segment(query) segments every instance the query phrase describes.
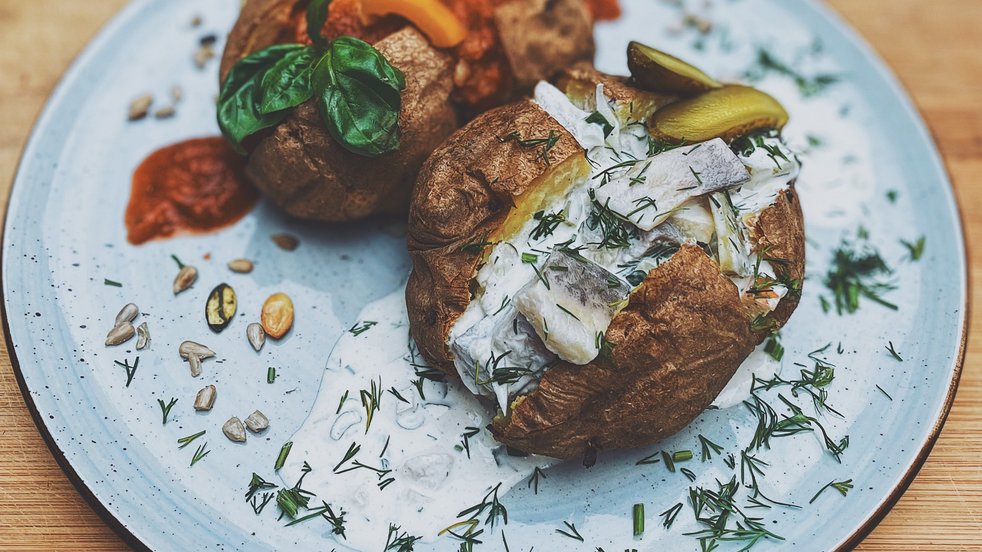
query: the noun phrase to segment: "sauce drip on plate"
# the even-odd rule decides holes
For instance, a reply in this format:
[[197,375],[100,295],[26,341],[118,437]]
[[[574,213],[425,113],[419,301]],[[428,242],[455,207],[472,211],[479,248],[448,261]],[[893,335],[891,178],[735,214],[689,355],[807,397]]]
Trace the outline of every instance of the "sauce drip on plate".
[[162,148],[148,156],[134,172],[130,199],[125,216],[128,241],[136,246],[151,240],[170,237],[180,232],[209,232],[235,223],[252,209],[259,197],[258,192],[246,181],[244,173],[244,158],[239,155],[220,136],[190,140]]

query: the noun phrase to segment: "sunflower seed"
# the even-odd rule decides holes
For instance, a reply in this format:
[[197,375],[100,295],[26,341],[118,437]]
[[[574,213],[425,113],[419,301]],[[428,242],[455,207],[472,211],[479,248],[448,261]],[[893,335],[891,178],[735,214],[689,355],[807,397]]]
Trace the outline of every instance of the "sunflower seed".
[[196,355],[191,354],[187,357],[192,377],[196,378],[201,375],[201,358]]
[[215,287],[211,292],[206,303],[206,320],[211,330],[218,333],[224,330],[232,320],[237,310],[237,299],[234,289],[229,285],[222,283]]
[[226,437],[233,442],[246,442],[246,437],[245,428],[241,420],[233,416],[223,425],[222,430]]
[[176,295],[190,288],[196,280],[198,275],[198,271],[194,266],[186,265],[180,269],[173,283],[173,293]]
[[193,406],[196,411],[207,411],[211,410],[215,401],[217,395],[217,391],[215,385],[209,385],[199,390],[197,394]]
[[287,251],[295,251],[299,245],[299,239],[289,234],[282,233],[271,236],[272,241],[280,248]]
[[202,25],[203,21],[202,17],[199,15],[194,15],[191,21],[191,26],[194,27],[198,27]]
[[137,342],[136,346],[137,350],[142,350],[148,347],[151,341],[151,338],[149,333],[148,326],[146,322],[142,322],[136,329],[137,335]]
[[141,95],[130,102],[128,112],[128,118],[130,121],[134,121],[142,119],[146,117],[153,102],[153,97],[150,95]]
[[208,62],[215,57],[215,50],[210,46],[205,45],[198,48],[195,53],[193,59],[196,66],[200,69],[204,69]]
[[215,356],[215,352],[205,346],[189,340],[181,343],[179,347],[179,353],[181,358],[188,359],[192,356],[197,356],[199,360],[209,358]]
[[122,308],[116,316],[114,326],[117,327],[124,322],[132,322],[139,314],[139,309],[135,303],[129,303]]
[[249,342],[257,353],[261,350],[264,345],[266,338],[266,334],[261,324],[257,323],[252,323],[247,326],[246,332]]
[[171,98],[174,104],[180,103],[183,98],[183,90],[179,85],[174,85],[170,91]]
[[245,423],[246,427],[253,433],[259,433],[265,430],[269,427],[269,420],[260,410],[256,410],[246,418]]
[[131,322],[127,321],[126,320],[112,329],[108,334],[105,342],[106,346],[114,346],[119,345],[131,339],[135,334],[135,329]]
[[176,113],[176,109],[172,106],[165,106],[154,112],[154,117],[158,119],[164,119],[173,117]]
[[227,266],[232,272],[241,273],[249,273],[253,270],[254,266],[253,262],[247,259],[235,259],[237,260],[230,261]]

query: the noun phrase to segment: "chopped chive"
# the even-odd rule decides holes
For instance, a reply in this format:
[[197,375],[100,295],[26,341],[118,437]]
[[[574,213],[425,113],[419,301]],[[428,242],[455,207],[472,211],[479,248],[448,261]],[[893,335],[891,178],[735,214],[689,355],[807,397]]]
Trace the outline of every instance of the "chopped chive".
[[275,463],[274,467],[274,471],[278,471],[284,466],[287,459],[289,455],[293,445],[292,441],[289,441],[282,446]]
[[107,278],[108,279],[104,279],[104,284],[108,286],[119,287],[119,288],[123,287],[121,283]]
[[682,462],[690,460],[693,458],[693,452],[690,450],[684,450],[680,451],[676,451],[672,453],[672,460],[675,462]]
[[886,347],[887,351],[890,353],[893,358],[900,362],[903,362],[903,359],[894,347],[892,341],[888,341],[888,345]]
[[170,402],[165,405],[164,401],[162,399],[158,399],[157,401],[162,412],[162,423],[166,424],[168,420],[169,414],[172,408],[179,400],[175,398],[171,398]]
[[892,396],[887,393],[883,388],[876,384],[876,388],[885,396],[891,401],[893,401]]
[[638,537],[644,534],[644,503],[638,503],[633,505],[633,536]]
[[274,383],[277,376],[276,370],[275,367],[268,367],[267,374],[267,382],[268,384],[272,384]]
[[199,437],[205,434],[207,430],[203,430],[199,432],[179,439],[177,440],[179,448],[183,448]]
[[191,461],[190,466],[192,467],[210,453],[210,450],[206,450],[207,442],[206,442],[197,448],[195,453]]

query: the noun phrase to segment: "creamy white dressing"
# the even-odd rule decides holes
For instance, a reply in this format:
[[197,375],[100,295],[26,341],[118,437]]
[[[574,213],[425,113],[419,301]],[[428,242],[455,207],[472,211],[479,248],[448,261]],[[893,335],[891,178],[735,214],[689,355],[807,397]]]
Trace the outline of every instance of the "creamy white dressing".
[[[645,172],[650,144],[645,126],[618,120],[601,84],[597,88],[597,110],[613,128],[605,137],[603,125],[587,121],[591,113],[576,107],[562,91],[547,83],[538,84],[534,101],[569,131],[585,151],[591,166],[591,175],[576,182],[542,211],[546,215],[562,215],[548,236],[534,234],[543,221],[529,219],[514,236],[496,245],[476,276],[478,292],[447,336],[461,379],[472,393],[494,397],[504,413],[514,395],[532,390],[543,371],[558,358],[577,364],[589,363],[600,351],[603,333],[610,320],[606,312],[596,311],[592,320],[583,320],[583,311],[552,302],[557,292],[537,283],[546,280],[542,273],[548,256],[558,245],[584,246],[578,253],[622,280],[632,274],[644,274],[665,259],[647,254],[652,246],[666,238],[681,243],[709,242],[714,233],[719,233],[722,246],[737,244],[741,267],[730,276],[742,294],[754,285],[752,275],[757,259],[746,238],[747,228],[759,212],[773,203],[797,176],[800,168],[795,156],[779,137],[760,137],[750,155],[738,155],[745,178],[723,163],[699,166],[698,175],[709,170],[725,183],[745,182],[728,190],[733,207],[734,240],[720,232],[719,209],[714,209],[704,195],[679,201],[670,196],[658,199],[672,208],[642,223],[627,247],[616,248],[597,247],[604,235],[586,223],[594,209],[591,192],[609,186],[603,205],[624,208],[644,200],[633,184],[661,180]],[[699,149],[687,146],[686,152],[670,151],[663,158],[680,158],[657,165],[686,177],[690,162],[678,156]],[[788,290],[777,284],[774,296],[755,301],[762,312],[772,311]],[[761,261],[757,275],[774,276],[773,267]],[[512,377],[496,380],[496,368],[504,368]],[[710,152],[718,140],[703,143]],[[692,175],[701,187],[703,179]],[[630,194],[627,200],[616,193]]]
[[[294,445],[281,474],[284,486],[290,487],[301,477],[304,461],[312,467],[302,486],[328,502],[336,512],[345,510],[347,540],[338,541],[359,550],[383,550],[390,523],[427,542],[435,540],[441,530],[459,521],[457,514],[481,501],[489,490],[500,483],[499,495],[528,478],[535,467],[545,467],[558,461],[533,455],[526,457],[510,456],[485,428],[490,422],[490,412],[457,383],[423,382],[424,400],[413,383],[416,377],[412,363],[426,362],[410,353],[409,327],[404,288],[366,306],[358,319],[377,323],[359,336],[346,331],[330,355],[318,398],[306,421],[292,438]],[[374,381],[380,399],[380,409],[373,414],[371,425],[366,432],[366,410],[361,401],[360,390],[370,390]],[[470,427],[480,430],[468,440],[470,455],[462,448],[462,436]],[[334,471],[353,444],[361,447],[357,454]],[[355,460],[369,467],[348,470]],[[395,389],[408,403],[387,390]],[[347,399],[341,404],[341,397],[347,392]],[[379,485],[391,478],[382,490]]]

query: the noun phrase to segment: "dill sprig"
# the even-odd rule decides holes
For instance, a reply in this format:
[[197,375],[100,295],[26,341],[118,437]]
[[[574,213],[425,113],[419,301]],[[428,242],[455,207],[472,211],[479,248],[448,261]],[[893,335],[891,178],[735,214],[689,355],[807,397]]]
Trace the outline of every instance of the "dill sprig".
[[365,434],[369,431],[373,419],[374,413],[380,411],[382,395],[381,390],[382,386],[381,377],[380,375],[377,385],[375,380],[372,380],[371,385],[369,390],[360,390],[360,394],[361,402],[366,412],[366,423]]
[[541,209],[533,215],[533,219],[537,221],[537,225],[531,232],[530,237],[534,240],[538,240],[549,236],[553,234],[560,224],[566,220],[565,213],[562,209],[556,213],[548,213]]
[[126,358],[123,362],[116,360],[113,362],[117,365],[125,369],[126,374],[126,382],[125,387],[129,387],[134,377],[138,367],[140,358],[138,355],[131,366]]
[[567,530],[559,529],[554,530],[560,534],[569,538],[580,541],[580,542],[584,542],[584,539],[575,526],[575,524],[570,522],[564,521],[564,524]]
[[663,518],[662,526],[666,529],[670,529],[674,523],[678,515],[684,507],[680,501],[667,510],[658,515]]
[[721,454],[723,447],[713,442],[701,434],[699,434],[698,437],[701,447],[701,462],[705,462],[712,459],[712,454]]
[[206,429],[201,431],[178,439],[179,449],[181,449],[185,447],[196,439],[200,437],[206,433]]
[[378,321],[364,321],[360,323],[357,323],[350,328],[349,332],[356,336],[359,336],[378,324]]
[[165,404],[162,399],[157,399],[158,404],[162,413],[162,423],[165,424],[167,423],[170,412],[174,405],[178,402],[178,398],[171,398],[169,402]]
[[909,260],[913,262],[919,261],[923,255],[926,245],[926,237],[922,235],[916,241],[912,242],[905,240],[900,240],[900,243],[908,250],[909,256]]
[[500,501],[498,495],[502,483],[498,483],[487,493],[479,503],[464,510],[457,514],[457,519],[464,518],[464,520],[453,525],[444,531],[448,531],[454,527],[469,524],[473,528],[477,523],[479,517],[487,510],[487,516],[483,524],[492,528],[500,517],[506,526],[508,522],[508,516],[506,507]]
[[809,500],[809,504],[813,503],[827,488],[832,488],[838,491],[844,498],[853,487],[852,479],[841,481],[832,481],[824,486]]
[[598,248],[615,249],[629,248],[631,239],[638,239],[638,233],[636,228],[621,216],[616,213],[609,208],[609,198],[604,204],[600,204],[592,190],[589,191],[593,208],[587,219],[586,226],[591,230],[601,232],[601,241],[589,244]]
[[193,467],[197,463],[205,458],[210,452],[207,448],[207,442],[206,442],[197,448],[192,459],[190,463],[190,467]]
[[561,136],[553,130],[550,130],[548,136],[541,138],[522,138],[521,133],[516,130],[497,137],[499,142],[504,143],[515,141],[522,148],[531,148],[542,147],[542,150],[537,157],[543,161],[548,166],[552,164],[549,156],[550,151],[556,146],[559,141]]
[[690,504],[697,522],[707,528],[686,534],[697,538],[700,542],[701,549],[705,551],[717,549],[720,542],[739,542],[744,544],[743,550],[748,550],[762,540],[767,539],[784,540],[782,537],[766,529],[761,519],[746,515],[735,503],[735,495],[738,489],[735,475],[726,483],[717,481],[718,489],[714,490],[698,487],[689,488]]
[[899,307],[883,298],[883,294],[895,289],[895,285],[881,278],[893,273],[876,249],[866,242],[864,236],[869,235],[864,231],[860,231],[860,243],[844,239],[833,254],[832,265],[825,277],[824,282],[827,288],[832,292],[837,313],[841,315],[845,312],[851,314],[856,312],[860,305],[860,298],[864,297],[895,311]]
[[471,454],[470,449],[469,440],[474,437],[480,433],[480,428],[470,426],[466,426],[464,432],[461,437],[461,443],[460,447],[465,451],[469,460],[471,458]]
[[401,527],[396,525],[390,524],[388,528],[388,534],[383,552],[412,552],[414,548],[415,543],[423,537],[409,535],[407,532],[401,532]]
[[534,494],[538,495],[539,483],[540,479],[547,479],[545,473],[540,467],[536,466],[534,469],[533,473],[530,477],[527,484],[528,488],[533,489]]

